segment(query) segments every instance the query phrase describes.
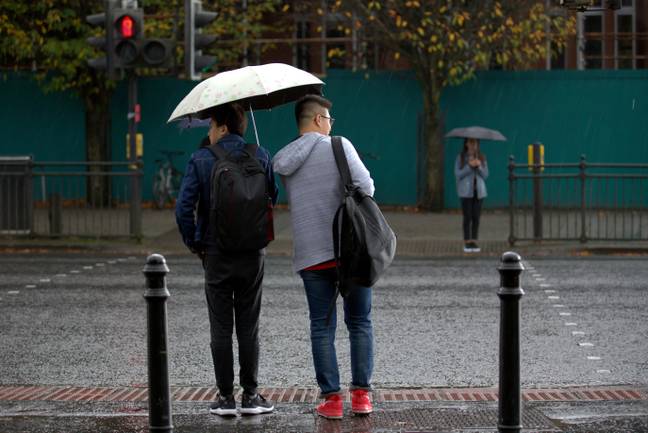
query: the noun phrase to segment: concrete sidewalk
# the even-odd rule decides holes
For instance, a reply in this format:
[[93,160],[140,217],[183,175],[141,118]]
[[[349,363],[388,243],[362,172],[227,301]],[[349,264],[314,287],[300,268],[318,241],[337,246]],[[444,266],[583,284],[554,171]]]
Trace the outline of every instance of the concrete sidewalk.
[[[91,239],[69,238],[56,239],[40,238],[0,237],[0,247],[5,251],[34,251],[45,252],[52,249],[76,251],[92,249],[123,254],[145,255],[154,252],[162,254],[188,254],[177,231],[172,209],[160,210],[144,209],[143,214],[143,238],[140,243],[130,239]],[[414,210],[388,210],[384,213],[398,237],[397,256],[405,257],[474,256],[463,252],[462,229],[462,215],[458,212],[421,212]],[[539,243],[528,241],[519,241],[512,247],[508,244],[509,230],[509,217],[507,212],[500,210],[484,211],[481,219],[479,244],[482,250],[478,255],[497,256],[508,250],[514,250],[526,257],[549,256],[572,256],[602,254],[621,254],[632,255],[648,253],[648,242],[589,242],[585,244],[575,241],[547,241]],[[292,235],[289,213],[287,209],[276,209],[275,214],[275,240],[267,247],[268,254],[290,256],[292,252]]]

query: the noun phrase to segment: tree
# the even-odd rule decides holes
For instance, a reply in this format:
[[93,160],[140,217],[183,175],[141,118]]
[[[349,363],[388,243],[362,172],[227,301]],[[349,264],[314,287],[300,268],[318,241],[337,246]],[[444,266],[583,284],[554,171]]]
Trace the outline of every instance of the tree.
[[332,12],[344,13],[350,22],[350,27],[365,28],[376,36],[376,42],[390,49],[397,59],[401,57],[410,63],[422,88],[424,105],[423,122],[426,139],[426,180],[424,196],[420,205],[426,209],[443,209],[443,148],[440,133],[440,110],[439,103],[442,90],[448,86],[457,85],[473,77],[476,71],[494,65],[510,69],[520,69],[530,67],[546,56],[548,47],[563,49],[568,35],[575,34],[575,19],[546,10],[544,1],[522,0],[518,1],[432,0],[336,0]]
[[[0,0],[0,65],[5,69],[20,71],[36,71],[33,75],[45,92],[60,91],[72,91],[80,97],[84,105],[86,116],[86,157],[88,161],[108,160],[110,145],[110,99],[117,82],[106,79],[105,74],[89,68],[86,60],[99,56],[85,39],[101,34],[104,30],[92,27],[84,21],[87,15],[104,11],[104,0],[44,0],[28,1]],[[207,33],[218,34],[221,38],[230,36],[240,44],[259,36],[267,27],[262,24],[264,14],[273,12],[281,0],[257,0],[243,11],[236,10],[237,0],[210,0],[203,2],[205,9],[220,12],[218,19],[203,30]],[[182,30],[178,24],[183,22],[183,0],[146,0],[143,4],[145,12],[145,24],[147,37],[164,37],[182,40]],[[99,178],[93,176],[93,183],[89,188],[89,199],[93,200],[97,194],[106,199],[106,189]],[[231,58],[232,48],[216,46],[208,50],[221,61]],[[140,69],[137,75],[156,75],[173,73],[177,71]],[[178,65],[182,65],[182,52],[179,46],[176,55]]]

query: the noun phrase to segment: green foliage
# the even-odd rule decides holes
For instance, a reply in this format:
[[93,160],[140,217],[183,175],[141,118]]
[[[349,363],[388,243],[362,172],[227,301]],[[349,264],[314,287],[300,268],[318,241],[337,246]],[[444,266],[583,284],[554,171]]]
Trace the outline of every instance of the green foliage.
[[403,56],[422,77],[433,82],[434,87],[439,90],[448,85],[456,85],[473,76],[476,70],[487,68],[492,65],[513,69],[526,68],[541,60],[547,53],[548,37],[559,47],[564,47],[567,37],[575,33],[575,18],[547,12],[544,1],[522,0],[518,1],[430,0],[337,0],[333,8],[335,12],[343,12],[350,18],[353,12],[359,19],[348,26],[365,27],[376,34],[378,41],[391,49],[397,59]]

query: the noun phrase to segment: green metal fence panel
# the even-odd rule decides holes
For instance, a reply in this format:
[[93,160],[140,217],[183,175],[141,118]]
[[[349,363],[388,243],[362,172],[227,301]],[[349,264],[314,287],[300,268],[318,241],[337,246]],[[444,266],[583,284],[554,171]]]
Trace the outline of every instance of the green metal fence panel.
[[[489,196],[484,205],[488,207],[506,207],[508,198],[507,171],[508,155],[513,154],[518,162],[526,162],[527,145],[535,141],[544,142],[546,163],[571,162],[586,154],[588,162],[648,162],[648,71],[533,71],[521,72],[487,71],[460,86],[445,89],[441,102],[446,129],[474,124],[499,129],[509,138],[507,142],[483,142],[482,147],[487,156],[491,175],[488,181]],[[418,143],[417,118],[423,109],[420,87],[412,73],[390,72],[369,73],[331,70],[325,79],[324,95],[333,101],[332,115],[337,119],[332,133],[346,136],[355,144],[375,180],[378,201],[385,204],[414,205],[417,199]],[[84,109],[82,102],[72,93],[43,93],[29,74],[5,73],[0,81],[0,93],[3,101],[11,101],[0,106],[0,127],[3,133],[0,142],[0,155],[32,155],[35,161],[62,160],[81,161],[86,159]],[[156,159],[163,157],[159,150],[170,149],[185,150],[185,154],[175,159],[175,165],[183,172],[189,157],[206,133],[206,129],[180,131],[175,125],[165,124],[171,110],[196,83],[169,78],[142,78],[139,85],[139,99],[142,109],[142,120],[138,130],[144,134],[144,156],[143,198],[150,201]],[[261,144],[274,153],[297,135],[293,114],[293,103],[276,109],[256,113]],[[125,160],[127,122],[127,91],[125,83],[119,83],[112,101],[112,160]],[[448,208],[459,208],[453,173],[454,159],[462,147],[459,139],[446,139],[445,144],[445,203]],[[250,126],[246,139],[253,142],[254,136]]]

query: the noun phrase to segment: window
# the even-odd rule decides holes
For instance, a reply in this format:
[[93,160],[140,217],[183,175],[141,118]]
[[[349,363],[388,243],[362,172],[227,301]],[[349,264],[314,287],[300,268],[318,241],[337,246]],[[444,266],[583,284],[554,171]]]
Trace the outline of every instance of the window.
[[579,63],[580,69],[601,69],[603,66],[604,43],[603,38],[603,14],[600,12],[587,12],[582,14],[581,27],[582,31],[580,44],[581,58]]
[[633,0],[623,0],[621,9],[615,12],[615,68],[620,69],[634,69],[636,66],[635,15]]

